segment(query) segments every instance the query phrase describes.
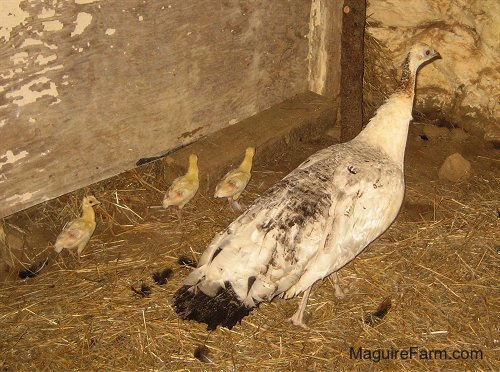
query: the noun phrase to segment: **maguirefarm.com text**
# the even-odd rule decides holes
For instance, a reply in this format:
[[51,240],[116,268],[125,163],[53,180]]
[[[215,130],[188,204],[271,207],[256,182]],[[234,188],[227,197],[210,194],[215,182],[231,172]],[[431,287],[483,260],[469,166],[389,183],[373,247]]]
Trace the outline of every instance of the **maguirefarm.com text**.
[[410,360],[414,359],[423,360],[479,360],[483,359],[483,354],[482,350],[457,350],[435,349],[430,349],[419,347],[411,347],[404,349],[369,349],[361,347],[350,347],[349,352],[350,359],[366,360],[370,360],[374,362],[379,362],[383,360]]

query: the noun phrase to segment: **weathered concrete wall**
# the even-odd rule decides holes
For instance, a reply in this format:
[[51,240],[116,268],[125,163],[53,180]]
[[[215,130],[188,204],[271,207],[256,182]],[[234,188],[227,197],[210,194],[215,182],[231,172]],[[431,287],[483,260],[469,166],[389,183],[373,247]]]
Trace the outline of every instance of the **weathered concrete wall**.
[[[399,66],[405,53],[414,42],[421,41],[431,44],[440,52],[443,58],[422,70],[419,76],[416,108],[425,113],[433,113],[459,125],[484,129],[489,137],[496,137],[500,140],[499,126],[500,110],[499,100],[500,62],[500,2],[496,0],[369,0],[367,12],[369,26],[366,31],[387,47],[389,59]],[[381,71],[394,67],[386,63],[380,63]],[[377,54],[365,58],[381,58]]]
[[163,1],[121,0],[2,0],[0,7],[0,217],[132,168],[140,158],[162,154],[236,122],[308,89],[308,42],[311,2],[299,0],[290,1],[182,0]]

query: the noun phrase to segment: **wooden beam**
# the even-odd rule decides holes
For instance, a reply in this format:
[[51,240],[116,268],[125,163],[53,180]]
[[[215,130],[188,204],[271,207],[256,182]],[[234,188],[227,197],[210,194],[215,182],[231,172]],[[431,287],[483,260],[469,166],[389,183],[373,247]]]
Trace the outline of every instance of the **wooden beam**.
[[[338,99],[332,102],[331,97],[321,96],[311,92],[306,92],[297,95],[236,124],[218,131],[168,155],[173,161],[172,166],[185,165],[189,154],[196,153],[199,157],[200,181],[202,190],[207,194],[212,194],[214,186],[229,169],[239,165],[242,156],[246,147],[251,146],[257,147],[255,159],[269,160],[272,154],[278,154],[296,143],[309,139],[324,138],[325,133],[330,126],[335,123],[339,107]],[[169,182],[179,175],[175,172],[167,172],[171,178],[166,178]]]
[[347,141],[353,138],[361,131],[363,122],[362,115],[363,83],[364,57],[364,31],[366,15],[366,0],[344,0],[341,45],[341,84],[340,88],[341,100],[340,117],[341,115],[341,141]]

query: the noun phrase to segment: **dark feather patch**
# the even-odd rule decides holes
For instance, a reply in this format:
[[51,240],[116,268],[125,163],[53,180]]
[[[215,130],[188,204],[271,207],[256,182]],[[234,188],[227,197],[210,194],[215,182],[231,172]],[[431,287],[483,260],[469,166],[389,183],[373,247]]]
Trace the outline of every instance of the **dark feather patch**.
[[248,278],[247,290],[247,294],[248,294],[251,288],[256,280],[256,276],[252,276]]
[[219,246],[214,253],[210,261],[213,261],[216,257],[222,250],[221,246],[220,248]]
[[225,288],[221,287],[218,292],[214,297],[209,296],[199,290],[194,293],[189,290],[192,286],[182,286],[174,295],[174,307],[176,312],[182,319],[189,320],[195,320],[199,322],[207,324],[207,330],[215,330],[219,325],[230,329],[237,323],[241,322],[242,318],[248,315],[252,309],[245,306],[239,299],[234,291],[230,282],[225,282]]
[[382,301],[379,305],[376,311],[372,313],[367,315],[364,322],[369,325],[373,326],[379,323],[387,314],[391,308],[392,306],[391,299],[392,298],[388,297]]
[[159,285],[163,285],[167,283],[173,272],[174,271],[170,268],[165,268],[163,271],[159,272],[154,272],[152,276],[155,283]]
[[136,294],[144,298],[145,297],[149,296],[151,293],[151,288],[146,282],[142,281],[141,282],[131,286],[132,291]]
[[48,256],[45,260],[32,264],[29,268],[20,270],[19,275],[20,278],[23,279],[29,278],[37,276],[42,269],[48,264],[49,259]]
[[196,347],[193,354],[195,358],[199,360],[204,363],[213,363],[213,361],[209,358],[210,354],[210,350],[205,345],[201,345],[201,346]]
[[183,255],[178,258],[178,264],[187,266],[195,268],[196,266],[197,268],[197,262]]

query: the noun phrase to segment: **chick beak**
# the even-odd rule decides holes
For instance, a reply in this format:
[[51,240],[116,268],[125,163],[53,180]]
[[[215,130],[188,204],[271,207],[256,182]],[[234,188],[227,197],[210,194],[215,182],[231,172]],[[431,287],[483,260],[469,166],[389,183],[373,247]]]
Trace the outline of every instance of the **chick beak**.
[[443,59],[442,58],[439,52],[435,52],[435,58],[439,59]]

